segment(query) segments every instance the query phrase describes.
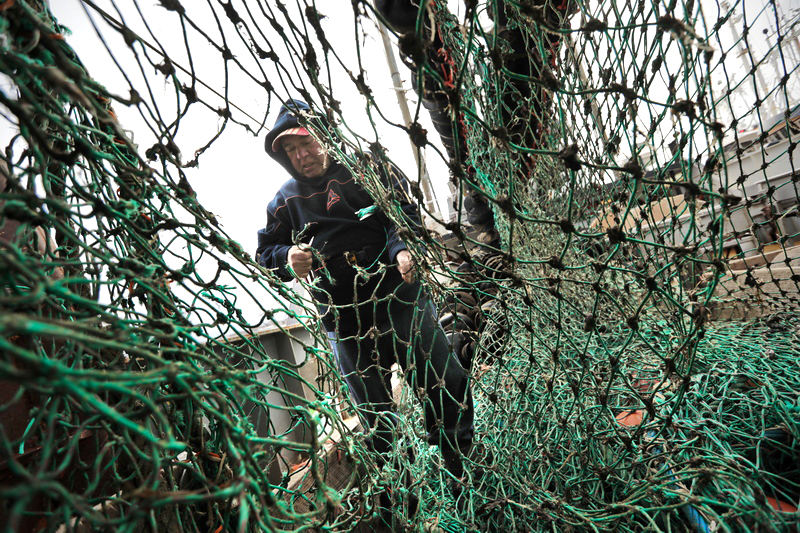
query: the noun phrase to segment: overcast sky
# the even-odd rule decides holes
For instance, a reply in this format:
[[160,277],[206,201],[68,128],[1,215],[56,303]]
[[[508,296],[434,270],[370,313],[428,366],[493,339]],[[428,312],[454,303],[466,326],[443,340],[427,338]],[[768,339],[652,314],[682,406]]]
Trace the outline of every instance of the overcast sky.
[[[185,170],[203,206],[217,215],[227,233],[250,251],[255,251],[256,229],[265,226],[265,206],[288,176],[263,150],[263,140],[267,130],[262,130],[256,136],[235,125],[229,125],[226,130],[199,159],[199,168]],[[73,30],[67,41],[75,49],[91,75],[114,93],[128,96],[129,85],[99,39],[80,0],[53,0],[52,9],[60,22]],[[280,99],[274,96],[268,108],[268,93],[236,68],[231,67],[227,84],[230,101],[256,120],[250,119],[233,108],[233,115],[256,129],[266,116],[266,125],[271,126],[276,118],[279,104],[286,96],[297,96],[292,90],[281,87],[282,74],[268,76]],[[368,82],[382,111],[393,121],[402,122],[381,40],[371,23],[362,25],[371,35],[360,35],[362,63],[367,69]],[[318,6],[323,14],[322,27],[337,53],[353,72],[358,72],[354,42],[357,34],[350,2],[319,2]],[[178,16],[152,1],[138,2],[151,31],[177,64],[189,67]],[[176,139],[186,161],[215,134],[222,120],[195,104],[184,118]],[[336,97],[342,101],[348,125],[363,136],[374,137],[364,102],[340,67],[334,64],[332,88]],[[222,93],[225,89],[223,62],[218,52],[189,29],[192,56],[198,79]],[[406,135],[376,117],[377,132],[393,160],[408,174],[416,175],[414,158]],[[93,10],[87,9],[117,59],[122,64],[139,92],[144,96],[139,68],[118,33],[110,29]],[[116,104],[115,109],[124,128],[132,130],[134,139],[142,152],[156,141],[136,109]],[[166,123],[174,118],[175,88],[149,68],[145,72]],[[183,2],[189,17],[220,43],[219,33],[206,2]],[[118,2],[126,24],[146,40],[154,43],[131,2]],[[430,160],[431,174],[442,196],[446,194],[447,168],[435,154]],[[247,61],[247,55],[233,37],[231,22],[223,18],[227,42],[238,58]],[[222,105],[222,100],[200,87],[201,96],[217,107]],[[118,17],[112,1],[95,2],[108,12]],[[404,80],[410,79],[409,71],[400,63],[399,69]],[[287,53],[283,52],[281,64],[291,70]],[[424,109],[420,119],[434,132]],[[271,60],[261,64],[271,74]],[[182,83],[189,83],[189,76],[180,73]],[[408,96],[415,103],[416,95],[410,90]],[[268,35],[272,28],[261,28]]]
[[[250,31],[264,32],[256,42],[268,41],[280,58],[280,64],[254,59],[232,23],[225,16],[219,2],[183,1],[187,17],[216,43],[225,43],[242,64],[242,68],[229,61],[227,70],[220,52],[208,44],[208,39],[189,26],[185,35],[178,15],[161,7],[157,0],[135,1],[95,0],[98,7],[133,30],[145,42],[165,51],[178,68],[179,83],[190,84],[191,76],[180,71],[180,67],[194,70],[199,97],[213,108],[221,108],[225,102],[202,84],[228,96],[234,118],[248,125],[252,131],[231,123],[199,158],[199,167],[184,170],[203,207],[215,214],[227,235],[240,243],[250,255],[256,250],[256,231],[266,224],[266,206],[288,175],[263,150],[264,137],[277,116],[281,100],[299,96],[292,87],[307,84],[306,68],[293,57],[297,44],[287,27],[288,45],[265,22],[264,14],[253,13],[262,26],[249,23]],[[145,46],[135,44],[136,56],[99,12],[77,0],[51,0],[51,8],[60,23],[72,30],[67,39],[93,78],[113,93],[127,98],[133,86],[146,102],[138,107],[112,104],[124,129],[128,130],[141,155],[156,142],[154,116],[167,125],[177,118],[176,86],[142,57],[147,53],[153,63],[161,63],[163,58]],[[375,26],[364,19],[357,27],[350,2],[317,2],[323,17],[321,24],[338,57],[331,57],[329,77],[323,75],[324,83],[332,89],[335,98],[341,101],[348,127],[371,142],[379,139],[389,151],[389,156],[410,176],[416,176],[416,165],[406,133],[387,124],[377,113],[367,116],[365,100],[356,90],[345,69],[358,74],[358,55],[380,110],[390,122],[402,122],[382,42]],[[174,137],[185,162],[216,135],[223,121],[216,113],[196,103],[182,119]],[[448,167],[433,151],[427,163],[441,202],[447,195]],[[260,309],[248,296],[240,293],[237,303],[251,322],[260,319]],[[430,141],[439,143],[425,109],[418,118],[431,133]],[[251,78],[266,79],[276,88],[272,96]],[[261,306],[281,308],[252,287]],[[292,21],[302,26],[305,20],[288,1]],[[400,63],[401,76],[409,88],[410,72]],[[416,104],[414,91],[407,91],[413,111]],[[273,2],[257,3],[274,10]],[[223,276],[219,284],[235,284]],[[160,162],[152,163],[154,170],[161,172]],[[5,143],[10,129],[0,132]],[[206,264],[206,268],[213,274],[216,265]],[[182,299],[180,287],[172,287]],[[312,27],[303,29],[312,36]]]

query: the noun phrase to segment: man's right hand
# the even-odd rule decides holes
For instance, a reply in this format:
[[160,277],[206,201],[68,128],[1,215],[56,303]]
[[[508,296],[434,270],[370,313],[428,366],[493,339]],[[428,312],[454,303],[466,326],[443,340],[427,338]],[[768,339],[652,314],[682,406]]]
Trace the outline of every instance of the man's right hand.
[[287,259],[288,266],[293,270],[297,278],[301,279],[305,279],[310,272],[312,267],[313,255],[309,249],[304,250],[295,245],[289,249]]

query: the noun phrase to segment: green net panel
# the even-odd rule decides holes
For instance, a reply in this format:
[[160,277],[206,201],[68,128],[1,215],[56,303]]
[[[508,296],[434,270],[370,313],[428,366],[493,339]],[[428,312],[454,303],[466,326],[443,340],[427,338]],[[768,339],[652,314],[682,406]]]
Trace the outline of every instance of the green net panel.
[[[91,22],[80,29],[114,65],[106,72],[89,72],[70,44],[71,37],[43,0],[0,1],[0,110],[4,132],[0,171],[0,523],[6,531],[793,531],[800,527],[800,318],[800,220],[795,150],[800,132],[800,12],[788,2],[517,0],[421,2],[415,31],[392,39],[416,72],[417,90],[433,92],[455,135],[448,155],[418,102],[406,127],[375,93],[386,86],[366,57],[380,16],[370,2],[246,1],[75,2]],[[252,260],[263,211],[251,214],[253,241],[234,241],[192,187],[209,153],[232,134],[246,134],[258,151],[280,103],[290,97],[302,98],[327,117],[328,130],[316,132],[400,229],[437,304],[449,340],[470,373],[476,413],[476,453],[465,460],[465,478],[454,481],[424,438],[421,407],[412,387],[396,387],[397,452],[379,459],[371,452],[305,283],[285,283]],[[409,173],[410,197],[386,188],[375,169],[405,156],[380,141],[390,131],[411,140],[449,172],[451,215],[444,214],[425,198],[424,172]],[[147,145],[138,146],[114,109],[137,114]],[[429,229],[413,228],[399,206],[410,199],[419,206]],[[469,225],[469,199],[482,198],[492,209],[490,218]],[[185,145],[184,134],[202,123],[213,130],[200,144]],[[378,495],[392,493],[393,513],[378,512]],[[150,28],[156,20],[170,25],[172,41]],[[123,91],[106,89],[104,76],[122,80]],[[333,12],[347,13],[347,27],[332,25]],[[419,511],[409,514],[409,493],[419,494]]]

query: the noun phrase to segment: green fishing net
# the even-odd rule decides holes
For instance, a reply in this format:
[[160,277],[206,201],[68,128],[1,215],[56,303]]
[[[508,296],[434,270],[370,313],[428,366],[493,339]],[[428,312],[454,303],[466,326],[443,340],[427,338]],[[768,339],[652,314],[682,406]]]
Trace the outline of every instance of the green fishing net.
[[[370,2],[245,1],[75,2],[91,22],[79,28],[114,67],[90,73],[45,1],[7,0],[0,4],[0,111],[4,128],[0,200],[0,522],[7,531],[791,531],[799,528],[800,474],[800,323],[797,312],[800,271],[797,148],[800,50],[798,8],[787,2],[512,0],[422,3],[414,33],[392,37],[421,94],[430,93],[455,135],[450,152],[440,143],[419,97],[406,126],[376,93],[390,84],[369,73],[378,13]],[[246,135],[258,149],[281,101],[301,97],[327,118],[327,128],[316,133],[396,225],[415,257],[423,283],[436,301],[450,343],[470,373],[476,416],[476,444],[459,482],[443,468],[439,451],[425,442],[421,406],[412,388],[396,376],[397,452],[379,459],[370,449],[305,282],[286,283],[254,261],[255,230],[264,225],[261,213],[240,213],[252,220],[252,241],[234,240],[192,186],[214,148],[235,133]],[[380,140],[390,131],[410,140],[448,172],[450,200],[429,201],[425,171],[407,172],[411,194],[401,198],[381,180],[377,167],[406,157]],[[114,110],[136,112],[149,143],[140,146]],[[416,229],[399,209],[408,200],[418,205],[427,229]],[[182,137],[200,123],[214,131],[198,144],[187,146]],[[491,210],[468,223],[476,197]],[[380,513],[378,495],[392,493],[394,509]],[[150,28],[157,22],[170,25],[172,41]],[[334,11],[347,14],[348,27],[331,24]],[[110,91],[103,80],[112,76],[127,89]],[[411,493],[419,496],[418,512],[410,513]]]

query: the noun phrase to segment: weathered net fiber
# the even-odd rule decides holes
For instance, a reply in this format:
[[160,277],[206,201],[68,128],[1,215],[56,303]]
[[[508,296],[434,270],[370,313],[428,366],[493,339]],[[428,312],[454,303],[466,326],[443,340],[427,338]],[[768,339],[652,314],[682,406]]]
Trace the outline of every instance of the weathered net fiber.
[[[243,1],[133,3],[135,19],[113,2],[84,1],[104,54],[134,58],[116,63],[131,91],[115,95],[103,87],[104,72],[88,72],[44,1],[8,0],[0,4],[0,106],[10,141],[3,147],[0,201],[0,522],[7,531],[331,531],[395,529],[465,531],[792,531],[800,527],[800,367],[798,173],[794,157],[798,136],[798,14],[778,2],[468,1],[458,9],[438,1],[424,3],[414,32],[398,43],[420,84],[432,87],[455,132],[451,175],[457,214],[447,220],[422,199],[422,174],[411,176],[411,198],[440,233],[410,227],[395,191],[387,190],[375,168],[389,159],[376,134],[379,128],[403,129],[432,158],[447,158],[433,131],[393,124],[376,100],[360,53],[377,16],[370,2]],[[351,419],[355,411],[303,283],[286,284],[253,261],[252,242],[236,243],[201,204],[189,180],[208,148],[235,130],[263,139],[265,118],[237,91],[249,83],[273,115],[287,97],[302,97],[327,116],[328,130],[317,132],[401,230],[444,320],[449,339],[471,373],[480,453],[469,456],[460,485],[442,467],[437,450],[424,443],[420,405],[409,386],[398,390],[397,454],[376,459]],[[136,108],[156,142],[139,148],[113,110]],[[169,19],[184,46],[172,50],[147,31],[148,16]],[[195,120],[215,123],[215,133],[199,146],[181,146],[181,126]],[[359,100],[375,130],[352,128],[340,102]],[[464,196],[486,200],[493,219],[467,224]],[[352,27],[332,29],[323,17],[331,10],[352,10]],[[378,514],[375,496],[391,489],[396,503],[392,517]],[[213,55],[218,67],[213,79],[198,75],[195,67]],[[346,37],[360,54],[343,54],[330,40]],[[480,238],[482,222],[497,230],[499,246]],[[268,343],[259,335],[276,329],[290,344]],[[420,497],[417,515],[407,513],[410,492]],[[153,89],[165,85],[175,90],[167,102]]]

